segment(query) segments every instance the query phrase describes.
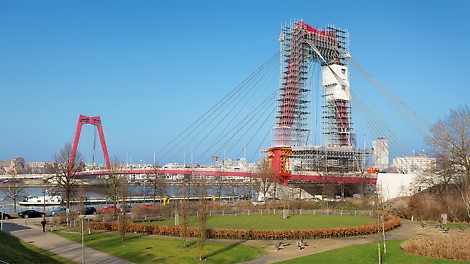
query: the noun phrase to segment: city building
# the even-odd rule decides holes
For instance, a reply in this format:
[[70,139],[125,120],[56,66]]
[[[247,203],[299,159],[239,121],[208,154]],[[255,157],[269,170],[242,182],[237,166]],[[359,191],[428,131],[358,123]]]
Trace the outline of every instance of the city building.
[[378,169],[380,171],[384,171],[388,170],[389,166],[389,147],[388,140],[384,137],[380,137],[378,138],[373,140],[372,143],[372,165]]
[[393,159],[393,169],[399,172],[406,173],[416,172],[429,171],[434,171],[436,167],[436,159],[427,157],[423,154],[417,154],[419,155],[410,156],[398,157]]
[[26,166],[30,168],[31,173],[38,173],[42,174],[45,173],[45,169],[47,164],[46,162],[37,161],[35,162],[28,162],[27,161]]

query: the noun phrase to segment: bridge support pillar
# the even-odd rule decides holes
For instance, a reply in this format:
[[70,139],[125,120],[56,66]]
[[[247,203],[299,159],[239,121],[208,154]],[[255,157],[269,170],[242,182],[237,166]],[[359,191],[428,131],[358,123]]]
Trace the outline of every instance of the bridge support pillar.
[[273,173],[275,173],[278,184],[282,184],[287,185],[289,179],[291,175],[290,160],[292,153],[292,148],[283,146],[284,147],[273,147],[268,150],[268,160],[269,166]]

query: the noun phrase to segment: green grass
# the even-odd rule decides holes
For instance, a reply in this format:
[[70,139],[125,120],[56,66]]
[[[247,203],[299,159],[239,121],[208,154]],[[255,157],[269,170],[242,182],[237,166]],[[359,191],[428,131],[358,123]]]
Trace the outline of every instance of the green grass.
[[8,263],[49,263],[53,264],[58,263],[74,263],[56,255],[48,251],[43,250],[20,240],[17,238],[4,233],[0,232],[0,260],[4,261]]
[[[444,227],[448,227],[450,229],[460,229],[458,228],[462,227],[466,230],[469,230],[470,228],[470,226],[460,223],[456,223],[448,222],[447,225],[443,225]],[[435,221],[430,221],[428,222],[427,223],[427,227],[435,227],[435,226],[437,222]]]
[[[343,263],[351,264],[374,263],[378,263],[378,252],[376,243],[369,243],[367,244],[363,244],[345,247],[307,256],[289,260],[280,263],[286,264],[295,263]],[[430,264],[463,263],[469,263],[464,261],[456,261],[417,256],[402,252],[399,245],[404,241],[402,240],[387,241],[387,254],[382,255],[383,264],[393,264],[397,263],[416,264]]]
[[[256,215],[248,216],[245,215],[241,216],[209,216],[207,219],[207,228],[232,229],[261,230],[286,230],[293,229],[297,230],[301,229],[320,228],[330,228],[352,226],[364,225],[373,223],[373,219],[368,216],[354,216],[322,215],[293,215],[286,219],[282,219],[282,215]],[[161,221],[152,222],[152,224],[164,226],[172,226],[176,223],[172,217]],[[199,225],[197,217],[191,217],[189,224],[191,226],[198,227]],[[182,221],[182,217],[180,217],[180,225]]]
[[[206,242],[203,252],[199,249],[199,245],[197,241],[188,241],[189,247],[183,247],[183,241],[179,238],[157,238],[153,237],[128,235],[122,243],[121,238],[118,233],[105,232],[107,233],[94,233],[85,236],[85,244],[91,247],[108,253],[115,256],[137,263],[198,263],[195,259],[202,256],[207,258],[206,263],[238,263],[257,258],[260,254],[259,250],[254,248],[245,246],[241,243],[235,241],[232,243],[226,243]],[[79,233],[72,233],[58,232],[56,233],[77,242],[81,242],[81,238]]]

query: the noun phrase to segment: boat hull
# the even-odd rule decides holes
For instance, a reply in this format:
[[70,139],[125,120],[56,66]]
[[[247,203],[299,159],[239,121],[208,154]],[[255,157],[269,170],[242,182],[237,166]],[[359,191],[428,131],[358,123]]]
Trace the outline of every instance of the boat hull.
[[60,196],[30,196],[24,200],[19,202],[19,205],[24,206],[47,206],[60,205],[62,204],[62,200]]

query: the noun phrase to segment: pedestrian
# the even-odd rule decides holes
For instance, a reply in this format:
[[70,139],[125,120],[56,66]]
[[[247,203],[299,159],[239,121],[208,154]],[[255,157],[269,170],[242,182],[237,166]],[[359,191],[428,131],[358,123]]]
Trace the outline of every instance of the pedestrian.
[[41,222],[42,228],[43,228],[43,232],[45,232],[45,227],[47,222],[45,218],[44,216]]

